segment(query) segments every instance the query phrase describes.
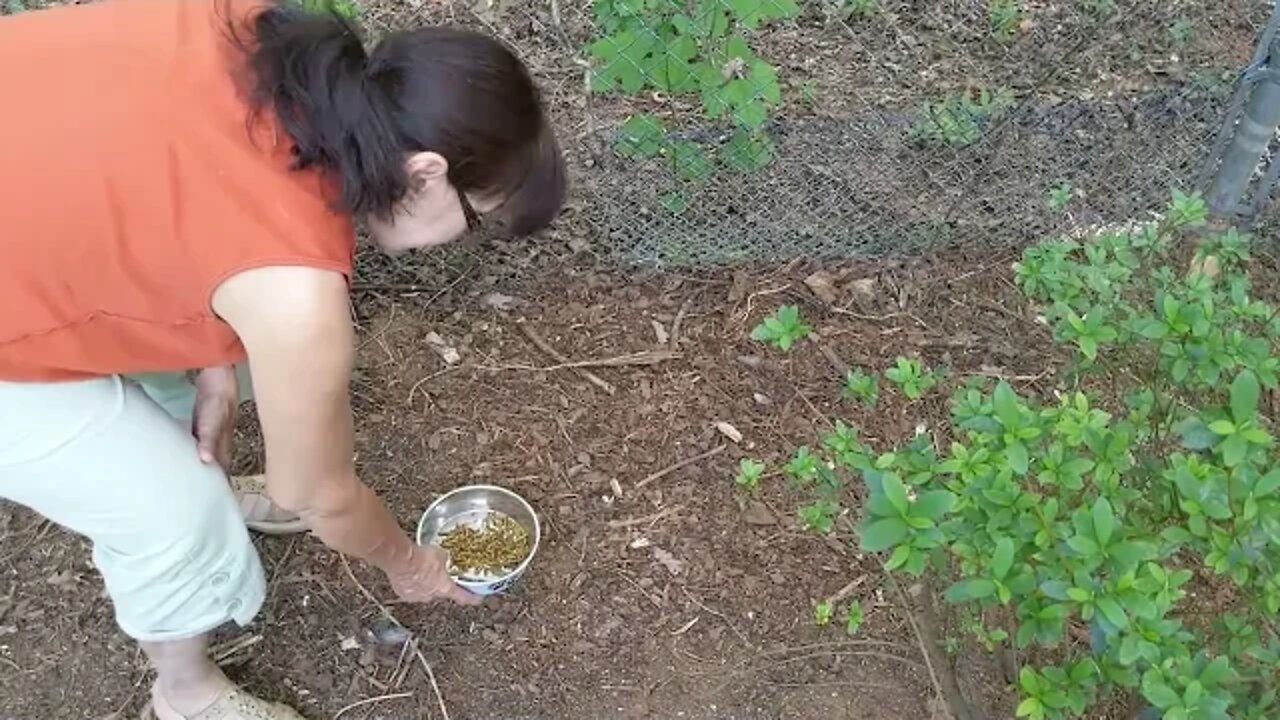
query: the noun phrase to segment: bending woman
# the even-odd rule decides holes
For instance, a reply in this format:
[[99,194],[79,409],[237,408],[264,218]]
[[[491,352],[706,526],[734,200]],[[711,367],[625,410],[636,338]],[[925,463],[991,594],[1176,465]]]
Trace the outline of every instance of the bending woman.
[[[349,294],[356,221],[365,221],[375,244],[392,253],[444,244],[484,222],[521,236],[544,228],[560,210],[565,193],[564,164],[534,84],[519,59],[495,40],[465,31],[434,28],[392,34],[368,52],[356,32],[338,17],[245,0],[105,0],[0,18],[0,93],[16,109],[0,117],[0,495],[89,538],[121,629],[140,643],[158,671],[149,713],[160,720],[300,718],[294,711],[238,692],[206,655],[206,634],[227,622],[249,623],[264,600],[264,574],[247,529],[307,529],[333,549],[380,567],[403,600],[477,602],[444,574],[442,552],[417,546],[355,471],[348,385],[354,354]],[[236,497],[225,473],[235,407],[251,381],[265,440],[266,486],[263,497]]]

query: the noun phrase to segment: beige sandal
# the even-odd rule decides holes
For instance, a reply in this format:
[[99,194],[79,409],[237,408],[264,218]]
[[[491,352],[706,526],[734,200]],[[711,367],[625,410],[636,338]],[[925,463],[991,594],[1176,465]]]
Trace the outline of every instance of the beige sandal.
[[160,720],[155,709],[156,705],[163,705],[166,715],[184,720],[306,720],[301,715],[286,705],[266,702],[243,692],[231,686],[210,706],[199,713],[189,716],[184,716],[172,710],[158,693],[153,693],[153,699],[144,706],[140,715],[140,720]]
[[276,505],[266,493],[266,481],[263,475],[229,477],[229,481],[238,503],[246,525],[250,529],[263,534],[274,535],[284,535],[305,532],[307,527],[304,521],[296,515],[283,510]]

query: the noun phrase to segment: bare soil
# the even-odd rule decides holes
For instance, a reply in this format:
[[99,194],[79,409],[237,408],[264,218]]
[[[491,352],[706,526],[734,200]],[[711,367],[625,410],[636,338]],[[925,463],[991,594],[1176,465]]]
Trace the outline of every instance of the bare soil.
[[[1049,382],[1049,339],[1024,311],[1007,277],[1009,258],[953,256],[926,263],[831,266],[834,306],[816,297],[802,281],[814,268],[788,267],[713,275],[636,278],[568,268],[522,283],[463,269],[440,294],[365,287],[360,294],[360,362],[352,387],[359,425],[358,468],[395,510],[407,531],[433,497],[463,483],[492,481],[515,489],[533,501],[545,521],[546,539],[528,575],[511,595],[478,610],[395,605],[383,579],[305,537],[258,539],[270,581],[269,602],[253,626],[219,634],[231,675],[261,695],[294,703],[312,718],[334,717],[348,705],[383,696],[399,696],[350,708],[343,718],[436,718],[440,706],[417,657],[404,651],[407,634],[384,620],[378,600],[416,635],[452,718],[930,718],[936,710],[917,640],[874,559],[860,556],[844,529],[825,539],[799,529],[793,512],[800,499],[774,474],[753,503],[732,481],[739,457],[758,457],[775,467],[841,417],[876,442],[892,442],[945,417],[944,391],[911,405],[889,389],[874,415],[840,398],[842,371],[849,363],[881,368],[899,354],[919,355],[938,367],[1008,376],[1027,389]],[[0,718],[131,717],[151,682],[140,653],[117,629],[83,541],[18,508],[0,508]],[[781,302],[799,302],[818,335],[786,355],[748,339],[751,327]],[[572,362],[663,350],[679,354],[654,365],[594,368],[609,393],[537,350],[520,326],[528,327]],[[957,656],[970,689],[994,717],[1009,716],[1003,681],[990,663]],[[866,609],[866,624],[854,638],[846,635],[839,619],[823,629],[813,623],[813,605],[845,588]],[[235,470],[256,470],[260,451],[250,416]],[[649,475],[721,446],[725,450],[636,488]],[[448,366],[426,338],[433,332],[458,351],[462,361]],[[744,436],[739,444],[715,429],[715,422],[730,423]]]

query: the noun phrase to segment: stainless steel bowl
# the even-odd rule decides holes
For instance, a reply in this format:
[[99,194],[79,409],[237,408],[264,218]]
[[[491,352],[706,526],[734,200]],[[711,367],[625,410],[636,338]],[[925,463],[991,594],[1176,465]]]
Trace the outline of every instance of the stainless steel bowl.
[[418,544],[438,546],[443,536],[458,525],[482,525],[490,514],[496,512],[507,515],[523,526],[530,535],[531,540],[529,553],[517,567],[504,575],[491,577],[473,577],[451,572],[454,581],[475,594],[485,596],[504,592],[510,589],[528,567],[540,545],[540,525],[537,515],[528,502],[512,491],[493,485],[473,485],[458,488],[441,496],[428,507],[419,521],[416,537]]

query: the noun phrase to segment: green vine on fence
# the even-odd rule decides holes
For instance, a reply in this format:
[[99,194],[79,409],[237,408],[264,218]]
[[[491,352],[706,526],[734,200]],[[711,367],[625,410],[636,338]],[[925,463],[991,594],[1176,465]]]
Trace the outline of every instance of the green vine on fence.
[[[765,130],[770,108],[782,101],[776,68],[758,55],[750,47],[747,36],[767,22],[797,16],[800,8],[795,0],[593,0],[594,22],[600,35],[587,49],[592,62],[591,89],[597,93],[621,92],[633,96],[654,90],[666,97],[698,96],[703,117],[711,121],[728,121],[733,130],[709,152],[704,141],[671,133],[660,116],[652,113],[633,114],[621,127],[614,146],[618,155],[633,159],[664,158],[680,186],[703,182],[715,172],[717,165],[749,173],[773,162],[774,144]],[[687,205],[687,195],[678,187],[663,197],[663,203],[673,212],[682,212]]]

